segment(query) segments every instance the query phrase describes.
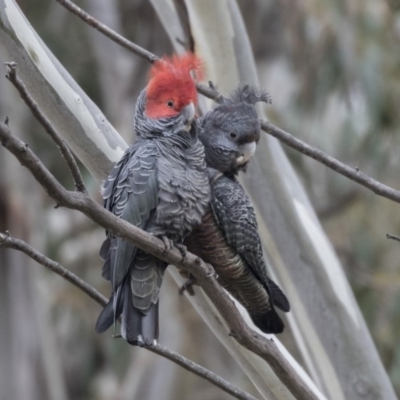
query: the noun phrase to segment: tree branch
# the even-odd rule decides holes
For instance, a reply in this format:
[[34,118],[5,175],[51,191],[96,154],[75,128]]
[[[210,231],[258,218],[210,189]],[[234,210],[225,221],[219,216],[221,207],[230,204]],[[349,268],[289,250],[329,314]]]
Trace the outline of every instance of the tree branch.
[[264,131],[294,149],[309,157],[313,158],[331,169],[371,190],[376,194],[394,201],[400,203],[400,191],[392,188],[370,177],[366,174],[360,171],[357,167],[353,168],[337,160],[333,157],[318,149],[294,137],[294,136],[264,120],[260,120],[261,126]]
[[391,239],[396,241],[400,241],[400,236],[395,235],[387,233],[386,236],[387,239]]
[[6,234],[0,233],[0,247],[11,248],[22,252],[43,266],[65,279],[71,283],[98,303],[104,307],[107,303],[108,299],[83,280],[62,266],[58,263],[42,254],[27,243],[22,240],[13,237],[7,232]]
[[100,32],[112,40],[128,50],[152,63],[159,58],[153,54],[125,38],[96,19],[69,0],[55,0],[63,6],[68,10],[79,17],[86,23]]
[[146,346],[146,350],[147,349],[172,361],[186,369],[219,387],[226,392],[239,399],[250,400],[257,400],[254,396],[233,385],[219,376],[210,371],[203,367],[184,357],[178,353],[170,350],[167,348],[159,344],[158,344],[154,346]]
[[[43,266],[67,280],[103,307],[107,304],[108,299],[86,282],[70,271],[62,266],[58,263],[42,254],[27,243],[20,239],[14,238],[7,233],[6,234],[0,233],[0,247],[11,248],[22,252]],[[178,353],[171,350],[159,344],[149,346],[145,346],[146,349],[163,357],[168,359],[187,370],[204,379],[210,382],[224,391],[241,400],[257,400],[256,398],[238,387],[209,370],[197,364]]]
[[[268,122],[260,119],[262,130],[268,134],[276,138],[290,147],[319,162],[338,173],[371,190],[376,194],[396,202],[400,203],[400,191],[394,189],[374,179],[363,173],[357,168],[350,167],[331,156],[313,146],[309,145],[290,134]],[[151,62],[160,59],[155,55],[126,39],[100,22],[77,6],[69,0],[55,0],[58,2],[85,22],[98,30],[104,34],[109,38],[135,54]],[[223,97],[215,88],[211,83],[209,86],[197,83],[197,88],[198,92],[218,103],[222,102]]]
[[231,329],[232,336],[242,345],[265,360],[279,378],[293,395],[296,399],[317,399],[317,397],[302,380],[294,369],[280,352],[272,340],[267,340],[262,336],[252,331],[244,321],[232,301],[216,280],[215,276],[210,275],[210,267],[198,257],[188,252],[184,259],[181,253],[176,247],[168,251],[161,240],[117,217],[98,204],[86,193],[68,191],[59,183],[24,142],[12,135],[8,126],[0,121],[0,139],[3,145],[29,170],[50,196],[61,206],[80,211],[92,220],[117,236],[130,241],[143,250],[167,262],[185,270],[192,274],[210,299],[224,317]]
[[20,95],[35,117],[40,123],[56,144],[67,164],[75,184],[76,189],[82,192],[86,192],[86,190],[81,173],[74,157],[71,151],[65,142],[58,134],[57,132],[50,122],[42,112],[33,98],[28,92],[22,80],[18,77],[16,71],[18,65],[14,62],[5,62],[8,72],[6,77],[16,88],[20,94]]

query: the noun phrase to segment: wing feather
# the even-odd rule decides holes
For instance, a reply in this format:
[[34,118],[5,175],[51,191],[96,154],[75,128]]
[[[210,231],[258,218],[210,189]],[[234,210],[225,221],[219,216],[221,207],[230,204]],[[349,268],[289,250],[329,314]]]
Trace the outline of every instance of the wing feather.
[[289,311],[290,307],[288,300],[279,287],[268,277],[266,265],[264,260],[261,242],[258,232],[258,227],[255,214],[254,209],[249,198],[240,184],[236,179],[225,176],[221,176],[212,184],[212,195],[211,206],[218,225],[224,232],[228,244],[233,247],[249,266],[257,279],[261,282],[271,296],[275,305],[284,311]]
[[[114,168],[103,187],[104,207],[121,218],[140,228],[145,229],[147,222],[157,206],[158,198],[158,188],[156,162],[157,158],[157,147],[150,141],[138,140],[128,149],[122,158]],[[123,283],[138,249],[130,242],[107,233],[107,238],[101,249],[100,254],[105,261],[103,269],[103,276],[112,281],[113,290]]]

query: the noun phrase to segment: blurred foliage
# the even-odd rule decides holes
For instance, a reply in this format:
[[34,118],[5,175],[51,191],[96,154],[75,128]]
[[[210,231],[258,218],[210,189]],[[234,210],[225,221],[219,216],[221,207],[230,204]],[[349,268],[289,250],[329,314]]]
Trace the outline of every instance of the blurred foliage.
[[[239,0],[256,57],[261,83],[271,93],[274,104],[266,110],[272,122],[350,165],[357,166],[377,179],[395,187],[400,187],[396,172],[399,168],[400,88],[400,2],[396,0],[331,0]],[[400,396],[400,292],[399,243],[386,240],[385,233],[400,233],[399,205],[378,197],[335,173],[292,151],[287,151],[303,181],[327,232],[341,259],[369,328],[394,385]],[[42,290],[51,303],[50,312],[69,398],[78,399],[138,398],[142,400],[156,398],[186,399],[216,399],[229,398],[210,385],[142,350],[129,348],[121,341],[113,341],[95,334],[93,328],[99,307],[66,282],[44,270]],[[131,138],[131,116],[137,94],[145,84],[147,63],[121,50],[126,59],[121,68],[129,71],[120,89],[108,83],[94,45],[99,36],[53,1],[47,0],[19,0],[19,4],[29,20],[60,61],[127,139]],[[52,202],[38,189],[42,196],[43,220],[40,227],[32,227],[43,235],[43,251],[107,294],[110,289],[100,276],[101,262],[96,254],[105,234],[84,217],[67,210],[54,210]],[[178,299],[175,285],[168,279],[163,289],[162,341],[254,393],[251,385],[186,302]],[[144,0],[110,0],[120,33],[159,55],[172,51],[167,38],[149,2]],[[55,147],[32,118],[28,115],[23,122],[34,149],[54,174],[68,187],[71,181]],[[114,108],[107,97],[120,90],[121,104]],[[86,172],[85,181],[99,199],[97,185]],[[166,377],[156,388],[151,385],[148,378],[154,375]],[[202,337],[202,346],[194,346],[188,339]],[[78,2],[87,8],[93,1]],[[117,74],[112,77],[116,83],[121,77]],[[177,329],[189,331],[185,335]]]

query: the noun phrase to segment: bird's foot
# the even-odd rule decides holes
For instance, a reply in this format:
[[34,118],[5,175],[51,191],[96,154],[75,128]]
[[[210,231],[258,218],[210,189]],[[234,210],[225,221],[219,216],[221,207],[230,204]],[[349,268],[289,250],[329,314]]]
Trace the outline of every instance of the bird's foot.
[[163,241],[164,245],[164,250],[163,254],[165,255],[166,252],[170,250],[174,247],[174,244],[172,240],[171,240],[167,237],[163,235],[156,236]]
[[208,272],[206,276],[208,278],[209,278],[213,277],[218,278],[218,276],[213,267],[211,264],[206,263],[207,269],[208,267]]
[[182,256],[182,260],[183,262],[186,257],[187,253],[187,248],[183,244],[175,243],[170,239],[166,236],[162,235],[156,236],[163,241],[164,245],[164,254],[168,251],[175,247],[179,250]]
[[181,244],[175,244],[175,246],[181,253],[182,257],[182,261],[184,261],[187,255],[187,247],[185,245]]
[[194,291],[193,286],[197,284],[197,282],[194,276],[190,274],[188,278],[179,289],[179,295],[182,296],[186,290],[190,296],[194,296],[195,295]]

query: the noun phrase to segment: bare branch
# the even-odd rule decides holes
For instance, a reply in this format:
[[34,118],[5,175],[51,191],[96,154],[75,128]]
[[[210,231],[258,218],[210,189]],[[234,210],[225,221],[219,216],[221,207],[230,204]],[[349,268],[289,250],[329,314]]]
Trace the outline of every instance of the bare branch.
[[400,241],[400,236],[395,235],[391,234],[386,234],[386,238],[388,239],[397,240],[395,241]]
[[[8,234],[0,233],[0,247],[11,248],[22,252],[40,264],[67,280],[99,304],[104,307],[109,300],[105,297],[89,284],[55,261],[50,259],[38,251],[22,240],[14,238]],[[171,350],[161,345],[157,344],[152,346],[147,346],[146,349],[172,361],[185,369],[210,382],[224,391],[241,400],[258,400],[248,393],[232,384],[216,374],[186,358],[178,353]]]
[[265,360],[279,378],[293,395],[296,399],[317,399],[317,397],[304,382],[290,364],[284,357],[272,340],[268,340],[251,330],[245,322],[227,294],[218,283],[215,276],[210,274],[210,268],[198,257],[188,252],[183,259],[180,249],[174,248],[167,250],[161,240],[117,217],[98,204],[85,193],[68,191],[57,181],[25,143],[12,135],[8,126],[0,122],[0,139],[3,144],[20,162],[24,166],[28,168],[35,178],[52,198],[61,206],[80,211],[92,220],[117,236],[130,241],[143,250],[167,262],[187,271],[192,274],[210,299],[224,317],[231,329],[232,336],[242,345]]
[[71,283],[98,303],[104,307],[109,300],[83,280],[56,262],[50,259],[38,251],[22,240],[14,238],[8,234],[0,233],[0,247],[11,248],[22,252],[34,260],[48,269],[54,272]]
[[58,134],[57,132],[50,122],[42,112],[33,98],[28,92],[22,80],[18,77],[16,72],[17,64],[14,62],[5,62],[8,71],[7,78],[16,88],[20,94],[21,97],[27,105],[35,117],[41,124],[56,144],[60,151],[68,166],[74,181],[76,189],[82,192],[86,192],[86,190],[81,173],[74,157],[71,151],[65,142]]
[[[283,130],[264,120],[260,120],[261,126],[264,131],[294,149],[309,157],[310,157],[323,164],[329,168],[371,190],[376,194],[396,202],[400,203],[400,191],[394,189],[370,177],[356,168],[352,168],[330,156],[324,152],[296,138]],[[131,51],[137,55],[151,62],[158,60],[158,57],[123,37],[94,18],[68,0],[55,0],[70,11],[78,16],[91,26],[97,29],[112,40]],[[198,92],[220,104],[223,100],[223,97],[215,88],[211,81],[209,86],[201,84],[196,84]]]
[[275,137],[290,147],[300,152],[305,155],[314,159],[325,165],[331,169],[371,190],[376,194],[394,201],[400,203],[400,191],[394,189],[372,178],[360,171],[357,167],[353,168],[337,160],[333,157],[318,149],[296,138],[287,132],[273,125],[266,121],[260,120],[262,129],[270,135]]
[[55,0],[63,6],[68,10],[79,17],[86,23],[100,32],[112,40],[128,50],[152,63],[158,59],[158,57],[146,50],[125,38],[99,21],[70,1],[68,0]]
[[161,345],[158,344],[154,346],[146,346],[146,350],[147,349],[172,361],[195,374],[207,380],[220,388],[234,397],[238,399],[249,400],[257,400],[254,396],[233,385],[229,382],[217,375],[212,372],[177,353]]
[[[77,16],[90,26],[96,29],[103,34],[116,43],[142,58],[152,63],[160,59],[159,57],[125,38],[104,24],[69,0],[55,0],[60,4]],[[209,87],[199,83],[196,85],[199,92],[207,97],[208,97],[219,103],[223,102],[223,97],[215,88],[211,81]]]

